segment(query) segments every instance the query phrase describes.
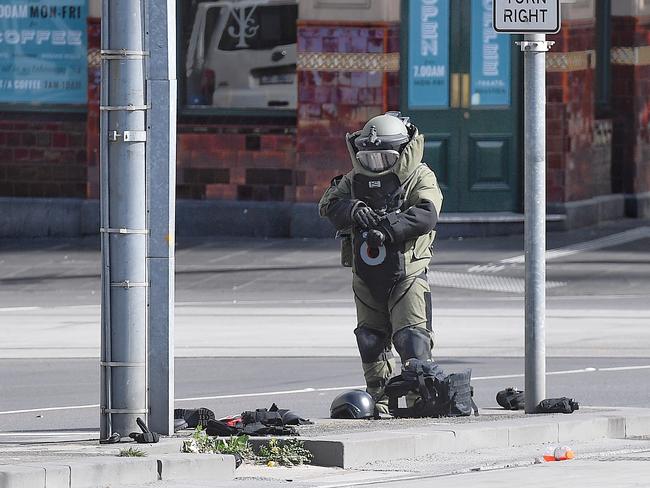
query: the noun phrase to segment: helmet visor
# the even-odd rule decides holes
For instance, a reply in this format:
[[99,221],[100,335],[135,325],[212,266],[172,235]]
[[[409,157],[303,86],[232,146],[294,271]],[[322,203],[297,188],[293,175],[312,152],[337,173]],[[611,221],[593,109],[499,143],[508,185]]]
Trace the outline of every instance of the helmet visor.
[[378,151],[359,151],[356,156],[361,165],[366,169],[375,172],[381,172],[393,167],[399,158],[399,152],[392,150],[380,150]]

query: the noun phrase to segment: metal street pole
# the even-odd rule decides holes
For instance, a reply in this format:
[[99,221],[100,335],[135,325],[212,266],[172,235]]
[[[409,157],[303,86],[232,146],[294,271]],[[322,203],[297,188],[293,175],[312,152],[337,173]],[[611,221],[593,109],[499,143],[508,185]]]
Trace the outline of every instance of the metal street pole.
[[147,421],[148,406],[147,401],[146,341],[147,329],[147,236],[145,153],[147,104],[145,84],[147,54],[144,50],[144,2],[137,0],[102,0],[102,64],[100,141],[101,147],[102,301],[100,434],[103,439],[115,432],[127,437],[130,432],[139,431],[135,418],[142,417]]
[[148,81],[148,91],[151,108],[148,124],[147,156],[148,206],[150,232],[148,261],[150,276],[149,346],[149,372],[150,428],[158,433],[168,435],[173,434],[174,386],[174,276],[176,141],[176,100],[177,94],[176,71],[176,0],[147,0],[148,24],[147,44],[150,54]]
[[545,357],[545,292],[546,272],[545,268],[546,194],[546,54],[553,42],[546,42],[546,34],[527,34],[520,46],[524,54],[524,97],[525,191],[525,413],[535,413],[538,403],[545,398],[546,392],[545,376],[546,372]]

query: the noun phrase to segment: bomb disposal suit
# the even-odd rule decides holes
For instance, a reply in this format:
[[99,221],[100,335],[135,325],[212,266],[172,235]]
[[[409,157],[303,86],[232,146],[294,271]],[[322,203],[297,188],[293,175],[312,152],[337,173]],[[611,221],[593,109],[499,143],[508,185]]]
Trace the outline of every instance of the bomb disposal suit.
[[431,298],[427,275],[436,225],[442,204],[442,196],[434,173],[423,163],[424,137],[398,112],[389,112],[369,120],[361,131],[345,135],[353,166],[352,171],[334,179],[319,203],[320,215],[329,219],[341,234],[351,234],[352,244],[353,287],[358,323],[355,332],[368,392],[376,400],[379,412],[386,412],[386,400],[383,396],[384,385],[393,374],[394,362],[391,351],[393,344],[404,365],[409,358],[430,359],[433,340],[431,321]]

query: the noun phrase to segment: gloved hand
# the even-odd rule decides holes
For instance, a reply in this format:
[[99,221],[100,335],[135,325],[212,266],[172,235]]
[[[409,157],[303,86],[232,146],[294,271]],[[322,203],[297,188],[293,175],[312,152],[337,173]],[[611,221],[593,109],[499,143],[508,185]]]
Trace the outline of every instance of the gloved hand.
[[352,217],[355,223],[364,229],[368,229],[369,227],[377,225],[379,221],[379,217],[370,207],[363,205],[358,205],[356,209],[353,212]]
[[366,240],[369,247],[373,248],[377,248],[381,246],[385,242],[386,238],[385,234],[379,230],[373,229],[368,232],[368,235]]

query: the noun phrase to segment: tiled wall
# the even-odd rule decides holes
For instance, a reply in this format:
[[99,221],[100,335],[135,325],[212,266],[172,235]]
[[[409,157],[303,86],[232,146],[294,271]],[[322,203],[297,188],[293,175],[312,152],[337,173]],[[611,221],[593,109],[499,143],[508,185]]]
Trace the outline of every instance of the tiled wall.
[[366,24],[337,26],[318,23],[301,22],[298,29],[298,72],[299,88],[297,134],[297,165],[304,174],[304,179],[296,188],[296,200],[300,202],[313,202],[319,199],[333,176],[350,171],[351,164],[344,137],[346,133],[361,129],[367,120],[388,110],[397,110],[399,103],[399,79],[396,65],[392,67],[391,53],[399,53],[399,30],[397,24]]
[[[560,34],[548,37],[556,42],[547,56],[547,176],[548,202],[555,203],[577,201],[611,193],[610,182],[611,155],[607,147],[609,143],[602,133],[608,126],[608,121],[597,121],[595,115],[595,51],[596,41],[595,19],[564,20]],[[594,138],[596,132],[601,136]]]
[[177,197],[187,199],[210,199],[276,201],[293,201],[295,197],[295,186],[304,179],[304,173],[295,169],[296,163],[295,146],[296,142],[295,129],[291,128],[267,126],[260,128],[240,126],[214,126],[180,124],[178,128],[177,163]]
[[85,115],[71,114],[61,114],[49,115],[36,112],[24,112],[13,116],[6,112],[0,119],[0,196],[11,197],[71,197],[84,198],[86,193],[86,146]]

